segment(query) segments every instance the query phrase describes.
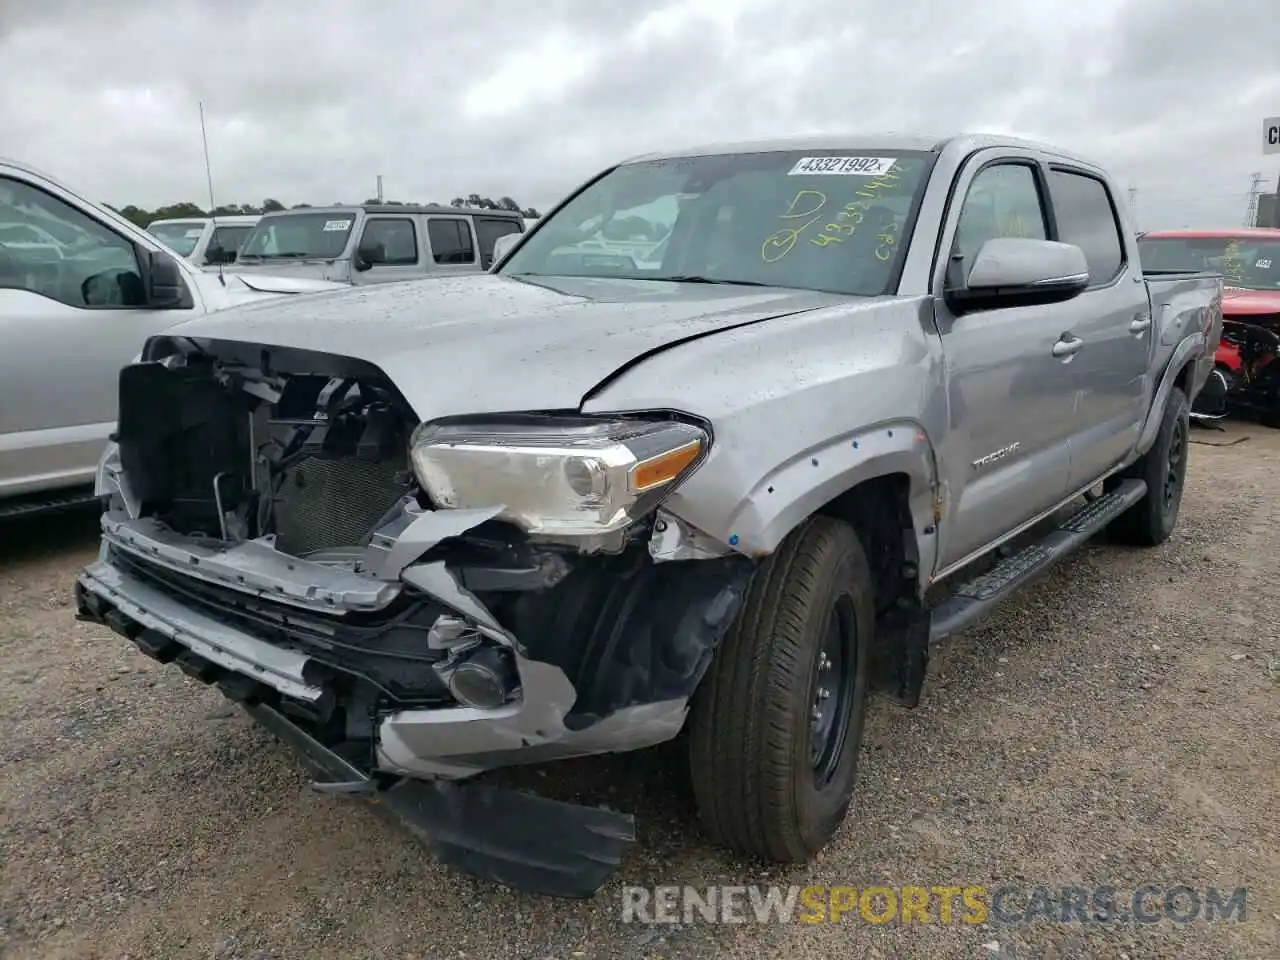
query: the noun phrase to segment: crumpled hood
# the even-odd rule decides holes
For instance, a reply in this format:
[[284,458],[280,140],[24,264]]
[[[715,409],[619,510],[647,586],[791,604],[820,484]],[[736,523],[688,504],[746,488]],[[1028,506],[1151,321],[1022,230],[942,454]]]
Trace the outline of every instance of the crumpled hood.
[[1223,314],[1227,317],[1246,317],[1270,314],[1280,314],[1280,291],[1243,289],[1229,286],[1224,288],[1223,305]]
[[540,277],[538,284],[498,275],[478,274],[427,281],[406,281],[254,304],[187,321],[166,331],[165,335],[281,346],[352,357],[374,364],[389,376],[422,419],[471,413],[577,409],[591,389],[631,361],[680,341],[744,324],[850,301],[841,295],[783,289],[664,282]]

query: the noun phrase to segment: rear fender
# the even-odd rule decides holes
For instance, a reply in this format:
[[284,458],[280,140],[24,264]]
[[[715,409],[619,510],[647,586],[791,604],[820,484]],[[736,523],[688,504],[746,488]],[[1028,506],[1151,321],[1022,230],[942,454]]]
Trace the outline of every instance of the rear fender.
[[[1137,456],[1145,454],[1153,445],[1158,434],[1172,389],[1183,371],[1190,364],[1195,364],[1207,349],[1204,333],[1198,331],[1184,338],[1177,346],[1163,372],[1136,448]],[[1202,385],[1204,377],[1208,372],[1207,368],[1203,376],[1196,376],[1196,388]],[[1189,403],[1195,396],[1188,396]]]
[[732,548],[755,557],[771,554],[791,530],[837,497],[865,481],[892,474],[906,474],[910,479],[910,505],[919,551],[921,569],[932,570],[934,548],[936,469],[934,449],[924,430],[914,421],[893,421],[836,437],[766,471],[748,490],[730,516],[727,539]]

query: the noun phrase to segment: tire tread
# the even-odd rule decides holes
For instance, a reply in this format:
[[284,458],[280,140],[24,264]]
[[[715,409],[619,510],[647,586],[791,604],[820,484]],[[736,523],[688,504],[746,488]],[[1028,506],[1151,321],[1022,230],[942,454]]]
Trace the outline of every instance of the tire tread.
[[[805,836],[801,824],[805,817],[794,787],[796,717],[792,717],[796,683],[807,684],[810,650],[806,632],[811,629],[815,603],[821,603],[826,580],[849,562],[862,602],[858,604],[860,631],[868,629],[869,568],[857,537],[847,524],[819,515],[806,521],[764,562],[753,581],[741,613],[722,644],[697,699],[691,720],[690,754],[692,783],[704,826],[713,841],[766,860],[790,862],[808,857],[815,838]],[[807,715],[800,720],[807,732]]]

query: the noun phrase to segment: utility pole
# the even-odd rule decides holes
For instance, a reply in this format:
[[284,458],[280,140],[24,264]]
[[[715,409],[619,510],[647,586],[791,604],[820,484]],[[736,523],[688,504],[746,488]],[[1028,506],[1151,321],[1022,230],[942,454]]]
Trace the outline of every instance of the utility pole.
[[1138,187],[1132,183],[1128,188],[1128,203],[1132,222],[1135,230],[1139,229],[1138,225],[1137,210],[1137,203]]
[[1248,205],[1243,226],[1252,227],[1255,223],[1257,214],[1258,198],[1261,192],[1261,184],[1264,176],[1259,172],[1252,173],[1252,180],[1249,195]]
[[384,198],[383,191],[383,175],[377,175],[377,185],[376,194],[378,203],[382,203]]

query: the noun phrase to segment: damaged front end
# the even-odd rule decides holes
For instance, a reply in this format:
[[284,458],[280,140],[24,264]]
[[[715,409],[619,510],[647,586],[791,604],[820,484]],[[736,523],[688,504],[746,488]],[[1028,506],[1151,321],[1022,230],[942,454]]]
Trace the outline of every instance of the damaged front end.
[[103,509],[101,557],[82,572],[75,589],[81,618],[108,624],[148,654],[222,690],[293,747],[317,773],[317,789],[368,796],[431,839],[447,863],[503,883],[553,894],[589,895],[606,879],[635,831],[631,818],[492,788],[471,778],[493,768],[651,746],[676,736],[716,646],[737,614],[754,565],[661,509],[662,502],[706,457],[712,437],[706,424],[667,414],[604,421],[575,414],[464,418],[423,423],[378,368],[350,358],[251,344],[159,338],[121,375],[119,431],[98,472]]

